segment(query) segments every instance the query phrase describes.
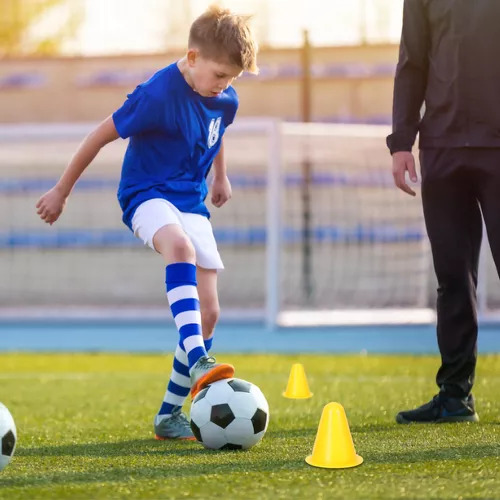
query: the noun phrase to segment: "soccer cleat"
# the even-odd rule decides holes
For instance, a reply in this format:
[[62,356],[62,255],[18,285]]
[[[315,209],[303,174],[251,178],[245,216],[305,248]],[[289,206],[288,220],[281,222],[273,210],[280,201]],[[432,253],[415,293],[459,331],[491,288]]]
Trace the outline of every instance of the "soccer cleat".
[[155,434],[155,439],[160,440],[178,439],[179,440],[196,440],[196,438],[192,432],[189,420],[184,413],[181,412],[181,407],[174,409],[171,416],[166,416],[157,423],[157,418],[155,418],[154,426]]
[[231,378],[234,376],[234,367],[229,364],[217,364],[215,358],[211,356],[202,356],[192,367],[190,370],[191,386],[191,397],[194,398],[199,391],[210,384],[219,380]]
[[468,422],[479,422],[479,417],[475,411],[474,400],[472,394],[465,398],[456,398],[446,397],[443,393],[439,393],[429,402],[415,409],[406,411],[399,412],[396,416],[396,422],[401,424],[420,423]]

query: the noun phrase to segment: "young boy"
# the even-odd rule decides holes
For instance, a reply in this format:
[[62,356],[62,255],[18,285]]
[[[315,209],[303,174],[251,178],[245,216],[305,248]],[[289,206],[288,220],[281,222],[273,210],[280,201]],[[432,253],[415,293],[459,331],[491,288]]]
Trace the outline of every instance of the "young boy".
[[122,106],[85,138],[55,186],[40,198],[36,206],[41,219],[52,225],[59,218],[75,183],[103,146],[119,137],[130,139],[123,163],[118,197],[123,213],[123,220],[136,236],[162,256],[166,265],[166,284],[167,296],[180,337],[175,353],[172,373],[162,405],[153,423],[157,439],[194,439],[187,417],[180,411],[189,391],[193,397],[208,384],[234,375],[234,367],[228,364],[218,364],[208,354],[219,313],[217,286],[217,270],[223,268],[209,220],[209,212],[204,202],[208,192],[206,178],[213,164],[214,169],[211,200],[216,207],[220,207],[231,198],[231,187],[227,177],[222,137],[226,128],[233,122],[238,106],[237,93],[230,84],[244,71],[257,73],[256,58],[257,48],[246,19],[213,5],[191,25],[187,53],[183,58],[156,73],[152,78],[135,89]]

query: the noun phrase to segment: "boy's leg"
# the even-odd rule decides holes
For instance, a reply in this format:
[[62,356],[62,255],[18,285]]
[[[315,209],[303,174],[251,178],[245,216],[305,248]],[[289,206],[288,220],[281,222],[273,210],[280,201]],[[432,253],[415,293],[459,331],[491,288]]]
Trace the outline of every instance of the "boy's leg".
[[[186,235],[181,213],[170,203],[163,199],[152,199],[145,202],[138,207],[132,219],[132,229],[135,235],[151,248],[161,254],[167,265],[167,274],[180,279],[174,279],[174,287],[167,285],[167,291],[176,287],[170,301],[177,324],[183,320],[178,348],[176,350],[171,380],[168,385],[163,404],[155,420],[155,431],[159,438],[193,438],[187,418],[181,411],[181,406],[194,381],[199,387],[201,378],[208,373],[213,378],[214,373],[220,375],[220,365],[215,365],[215,360],[206,356],[207,352],[202,338],[196,287],[195,251],[190,237]],[[189,371],[189,361],[184,349],[183,337],[189,337],[187,344],[192,358],[200,356],[199,360],[208,360],[196,371],[195,378]],[[235,369],[229,366],[231,377]],[[198,334],[198,339],[193,335],[187,335],[191,333]],[[186,283],[186,272],[189,277]],[[171,281],[167,277],[167,283]]]
[[155,418],[154,423],[155,436],[157,440],[172,439],[196,440],[191,430],[188,419],[180,412],[191,387],[187,357],[183,348],[178,343],[174,356],[172,371],[170,377],[161,407]]
[[[169,381],[162,405],[155,419],[155,426],[160,433],[156,432],[156,439],[165,439],[161,435],[160,422],[169,417],[180,409],[183,405],[191,387],[189,372],[188,359],[183,347],[179,344],[176,349],[171,376]],[[198,267],[197,269],[198,291],[200,304],[202,328],[205,349],[208,353],[211,349],[213,338],[213,333],[219,314],[219,308],[217,292],[217,274],[216,270],[209,270]],[[187,431],[185,439],[195,439],[191,432]]]
[[[197,266],[198,288],[201,314],[202,330],[205,348],[207,352],[211,349],[215,327],[219,317],[220,310],[217,289],[217,270],[204,268]],[[234,368],[230,365],[220,365],[231,368],[225,368],[221,373],[217,379],[207,380],[203,381],[203,386],[194,387],[191,391],[193,397],[204,386],[217,380],[225,378],[232,378],[234,375]],[[214,361],[214,357],[210,357],[211,360]]]
[[220,310],[217,288],[217,269],[206,269],[198,266],[197,269],[198,290],[200,305],[203,337],[205,342],[205,346],[208,351],[212,344],[215,327],[219,318]]
[[155,233],[153,240],[155,249],[163,256],[166,263],[166,276],[165,280],[168,300],[180,337],[180,345],[184,347],[188,358],[188,365],[190,369],[199,358],[206,355],[201,330],[200,308],[196,284],[195,252],[187,236],[179,225],[172,224],[161,228]]
[[[175,351],[172,370],[162,405],[155,419],[154,425],[156,439],[184,439],[191,440],[195,439],[189,426],[189,422],[181,410],[183,403],[191,388],[191,383],[189,371],[189,364],[182,340],[182,334],[190,332],[196,335],[199,328],[199,306],[196,295],[183,277],[194,267],[194,250],[179,224],[171,224],[158,229],[153,238],[154,249],[162,255],[167,265],[166,276],[166,282],[169,282],[169,273],[176,271],[181,282],[181,288],[177,291],[180,301],[175,311],[173,310],[174,317],[181,311],[187,319],[189,325],[180,333],[181,337]],[[201,348],[203,341],[197,343],[195,336],[190,343],[192,349],[199,355],[207,355]],[[168,302],[172,303],[171,295]],[[179,304],[185,305],[179,308]]]
[[[162,404],[154,422],[155,434],[156,439],[160,440],[176,438],[178,439],[195,440],[187,419],[181,412],[184,403],[191,389],[191,383],[189,373],[188,360],[184,349],[179,343],[175,352],[171,374],[163,400]],[[203,341],[208,354],[212,344],[212,338]],[[168,420],[174,414],[176,422],[173,423]]]
[[195,252],[189,239],[180,226],[176,225],[163,226],[155,234],[153,241],[155,249],[163,256],[167,264],[166,271],[166,281],[167,295],[174,319],[180,335],[180,343],[184,348],[187,356],[191,382],[191,393],[193,397],[205,386],[217,380],[233,377],[235,368],[227,364],[216,364],[214,359],[208,357],[204,345],[201,328],[200,306],[197,289],[196,268],[194,264]]

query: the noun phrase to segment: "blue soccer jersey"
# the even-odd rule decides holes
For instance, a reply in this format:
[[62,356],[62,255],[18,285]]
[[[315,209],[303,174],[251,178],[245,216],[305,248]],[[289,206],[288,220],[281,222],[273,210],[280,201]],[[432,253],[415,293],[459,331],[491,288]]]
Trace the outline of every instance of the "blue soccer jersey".
[[235,90],[231,86],[216,97],[204,97],[193,90],[185,80],[176,63],[159,71],[148,81],[138,86],[128,97],[124,104],[113,115],[115,127],[122,138],[130,138],[123,162],[118,198],[123,212],[123,221],[129,228],[136,208],[144,201],[154,198],[165,198],[183,212],[196,213],[209,217],[209,212],[204,201],[208,192],[206,179],[213,161],[219,150],[224,130],[233,122],[238,106],[238,98]]

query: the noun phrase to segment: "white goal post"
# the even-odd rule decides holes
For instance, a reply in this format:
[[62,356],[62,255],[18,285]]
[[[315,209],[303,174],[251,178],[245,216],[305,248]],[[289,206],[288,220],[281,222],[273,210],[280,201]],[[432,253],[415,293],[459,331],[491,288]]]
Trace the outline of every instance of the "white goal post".
[[[268,274],[266,323],[269,328],[276,326],[303,326],[424,323],[434,322],[434,311],[429,305],[429,283],[430,255],[426,239],[422,216],[418,207],[405,211],[402,225],[393,228],[387,221],[393,216],[398,220],[400,207],[405,201],[393,187],[390,172],[390,158],[385,148],[385,138],[389,131],[387,126],[304,123],[277,123],[269,129],[272,136],[268,176]],[[342,295],[342,287],[335,283],[335,276],[327,262],[335,258],[338,248],[343,247],[341,254],[344,261],[336,263],[344,270],[339,280],[354,280],[363,286],[363,280],[354,275],[364,261],[370,261],[370,253],[383,253],[386,245],[386,257],[390,260],[394,246],[412,246],[412,254],[404,268],[392,276],[384,277],[382,271],[374,270],[386,291],[388,280],[392,279],[392,288],[397,289],[402,272],[406,275],[414,292],[400,301],[389,298],[379,303],[372,301],[379,293],[376,282],[373,286],[372,297],[350,303],[346,297],[340,305],[335,304],[336,296],[332,294],[330,304],[321,301],[284,297],[287,286],[281,276],[291,273],[283,264],[284,256],[297,250],[297,243],[283,237],[291,232],[285,214],[298,209],[292,206],[301,200],[302,224],[307,224],[306,210],[311,212],[309,219],[323,219],[320,233],[314,221],[309,221],[310,228],[299,228],[303,239],[309,236],[309,259],[322,259],[324,263],[303,265],[308,256],[307,247],[301,242],[299,252],[302,257],[289,258],[311,274],[314,283],[314,267],[320,267],[319,273],[330,272],[333,287]],[[386,205],[386,212],[379,215],[360,210],[357,204],[363,202],[363,195],[373,206]],[[304,191],[304,185],[308,180],[310,195],[300,197],[292,191]],[[358,247],[365,246],[364,253],[344,251],[352,244]],[[329,201],[328,208],[321,201],[321,191],[326,191],[326,197]],[[336,214],[344,215],[347,220],[337,219]],[[321,246],[326,247],[324,252],[316,249]],[[371,216],[363,220],[363,213]],[[302,272],[302,281],[308,277]],[[273,153],[278,148],[281,154]],[[366,294],[366,289],[358,291]],[[355,289],[350,293],[357,295]]]

